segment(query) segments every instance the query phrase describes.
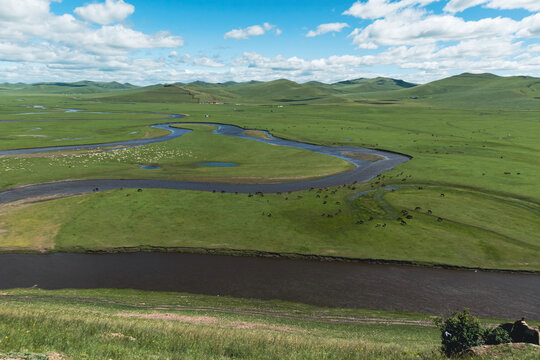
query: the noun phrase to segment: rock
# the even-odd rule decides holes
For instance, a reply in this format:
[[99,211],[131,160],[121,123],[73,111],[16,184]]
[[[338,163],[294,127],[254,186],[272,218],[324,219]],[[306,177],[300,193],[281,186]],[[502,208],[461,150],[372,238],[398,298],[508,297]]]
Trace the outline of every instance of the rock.
[[509,352],[513,350],[535,349],[540,352],[540,346],[532,344],[524,343],[507,343],[509,344],[489,345],[484,345],[473,347],[464,351],[464,355],[468,355],[481,356],[485,358],[493,358],[499,355],[505,358],[508,358]]
[[530,326],[522,319],[517,321],[513,323],[506,323],[499,326],[505,330],[509,333],[513,343],[530,343],[536,345],[540,345],[540,330]]

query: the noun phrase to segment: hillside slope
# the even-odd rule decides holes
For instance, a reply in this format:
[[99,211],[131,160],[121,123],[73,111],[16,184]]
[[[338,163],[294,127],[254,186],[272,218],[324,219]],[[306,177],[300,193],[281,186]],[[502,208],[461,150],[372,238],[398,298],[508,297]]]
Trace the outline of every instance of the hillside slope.
[[491,74],[476,74],[465,73],[411,88],[396,91],[380,92],[372,95],[375,99],[390,98],[402,101],[408,99],[427,104],[441,107],[464,108],[490,108],[531,110],[540,109],[540,78],[524,76],[502,77]]

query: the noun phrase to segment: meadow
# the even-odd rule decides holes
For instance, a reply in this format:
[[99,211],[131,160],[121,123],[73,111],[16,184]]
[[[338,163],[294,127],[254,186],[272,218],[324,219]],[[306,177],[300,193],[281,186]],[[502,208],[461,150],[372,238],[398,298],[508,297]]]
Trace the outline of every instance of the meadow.
[[[62,251],[152,246],[202,248],[269,251],[287,254],[310,254],[411,261],[419,263],[539,271],[540,243],[538,236],[540,217],[537,154],[540,148],[537,136],[540,125],[537,110],[438,109],[434,107],[402,105],[325,105],[279,106],[96,102],[87,95],[75,98],[50,95],[38,97],[26,96],[25,103],[45,105],[49,109],[30,115],[1,115],[3,120],[17,120],[22,122],[0,124],[5,130],[2,149],[56,145],[52,138],[87,138],[69,144],[128,140],[141,135],[156,136],[161,132],[146,125],[169,121],[157,114],[176,113],[189,115],[180,121],[231,123],[248,129],[268,130],[274,136],[324,145],[347,145],[382,149],[408,154],[413,159],[365,183],[356,184],[353,188],[330,188],[321,193],[266,194],[263,198],[240,195],[150,189],[127,199],[125,190],[45,202],[3,205],[0,211],[0,237],[3,249]],[[195,131],[173,141],[111,152],[86,151],[0,158],[2,166],[1,189],[27,184],[71,179],[100,178],[141,178],[227,182],[263,182],[286,181],[345,171],[351,166],[342,160],[304,151],[211,134],[209,127],[191,126]],[[214,168],[193,165],[205,161],[236,162],[235,168]],[[57,103],[66,108],[86,109],[86,112],[68,114],[52,112]],[[4,97],[1,109],[20,106],[16,95]],[[19,137],[40,126],[48,138]],[[31,234],[39,233],[41,228],[52,229],[37,242]],[[141,170],[140,164],[159,166],[157,170]],[[60,117],[65,121],[42,121]],[[91,114],[99,111],[113,114]]]
[[[111,289],[49,291],[36,289],[21,289],[0,291],[0,359],[9,354],[37,360],[47,359],[49,355],[55,359],[203,359],[403,359],[419,359],[432,360],[445,358],[438,352],[440,333],[433,323],[434,317],[421,314],[350,309],[323,308],[287,302],[239,299],[177,293],[162,293]],[[534,359],[537,353],[533,349],[526,351],[507,351],[505,357],[521,360]],[[502,320],[482,319],[483,324],[494,326]]]
[[[109,252],[158,250],[247,255],[270,251],[292,259],[308,255],[409,262],[421,266],[450,266],[540,272],[540,170],[538,166],[540,110],[535,79],[463,75],[420,86],[391,79],[361,79],[329,85],[315,82],[299,84],[288,81],[217,84],[197,83],[137,88],[129,85],[85,83],[72,87],[48,85],[7,87],[0,98],[0,150],[113,142],[162,136],[167,132],[149,125],[172,122],[225,123],[247,128],[252,136],[265,138],[262,129],[277,137],[329,146],[355,146],[393,151],[411,156],[411,160],[364,183],[279,194],[236,194],[156,189],[121,189],[67,197],[33,198],[0,205],[0,252]],[[326,308],[276,301],[112,289],[68,290],[17,289],[0,291],[0,358],[49,359],[337,359],[440,359],[440,335],[431,315],[371,310]],[[351,170],[350,162],[312,152],[212,134],[213,126],[180,125],[193,131],[171,141],[124,149],[92,149],[0,156],[0,191],[29,184],[82,179],[154,179],[235,183],[266,183],[310,179]],[[508,349],[499,358],[533,360],[539,354],[533,350],[515,351]],[[198,166],[203,162],[234,162],[234,168]],[[503,322],[499,319],[481,319],[489,326]],[[171,120],[167,114],[183,114],[187,117]],[[140,165],[153,165],[156,170],[141,170]]]

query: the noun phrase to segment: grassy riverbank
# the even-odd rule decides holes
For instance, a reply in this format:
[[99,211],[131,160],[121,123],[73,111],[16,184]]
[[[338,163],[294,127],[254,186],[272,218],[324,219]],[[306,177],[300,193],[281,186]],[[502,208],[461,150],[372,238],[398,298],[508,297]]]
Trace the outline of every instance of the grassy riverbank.
[[[540,251],[537,240],[540,223],[536,221],[538,208],[531,208],[529,203],[517,200],[511,201],[464,189],[453,190],[430,187],[419,190],[413,186],[402,190],[384,192],[380,190],[371,191],[368,184],[360,184],[350,188],[342,187],[319,192],[315,190],[279,195],[220,194],[216,193],[164,190],[145,190],[141,192],[126,189],[30,204],[22,202],[5,205],[0,209],[0,228],[5,230],[0,236],[4,249],[12,250],[66,251],[103,250],[127,247],[184,247],[218,249],[224,254],[229,249],[257,251],[396,260],[498,269],[540,270]],[[483,219],[498,218],[498,224],[486,225]],[[468,213],[460,207],[465,202],[472,205]],[[369,191],[363,197],[354,196],[361,191]],[[407,219],[402,210],[408,211],[412,219]],[[477,203],[482,205],[482,211],[475,211]],[[444,198],[440,196],[441,191],[446,191]],[[407,224],[403,225],[398,217],[402,218]],[[39,214],[51,214],[45,218]]]
[[[169,359],[173,358],[192,359],[278,359],[444,359],[438,354],[439,333],[432,323],[433,317],[417,314],[365,310],[320,308],[301,304],[170,293],[160,293],[126,290],[73,290],[51,291],[33,289],[29,290],[0,290],[0,354],[16,352],[41,353],[60,353],[71,359]],[[533,359],[534,353],[517,355],[513,359]],[[501,320],[486,320],[492,325]]]

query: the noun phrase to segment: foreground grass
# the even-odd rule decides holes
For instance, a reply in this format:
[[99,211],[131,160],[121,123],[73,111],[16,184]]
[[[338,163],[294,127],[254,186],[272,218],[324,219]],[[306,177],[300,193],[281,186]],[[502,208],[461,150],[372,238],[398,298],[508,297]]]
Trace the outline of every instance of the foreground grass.
[[[439,353],[439,331],[432,323],[433,317],[419,314],[351,309],[324,308],[285,302],[241,299],[174,293],[162,293],[127,290],[59,290],[20,289],[0,291],[0,354],[14,352],[59,353],[74,359],[321,359],[444,359]],[[511,353],[505,358],[522,359],[534,359],[530,355]],[[493,326],[503,320],[483,320]]]
[[422,315],[318,308],[304,305],[280,302],[248,300],[168,293],[155,293],[125,290],[74,290],[53,291],[31,290],[8,290],[0,294],[0,352],[24,351],[37,353],[58,352],[75,359],[173,359],[335,359],[390,359],[415,358],[438,359],[437,350],[438,332],[430,323],[430,318]]

